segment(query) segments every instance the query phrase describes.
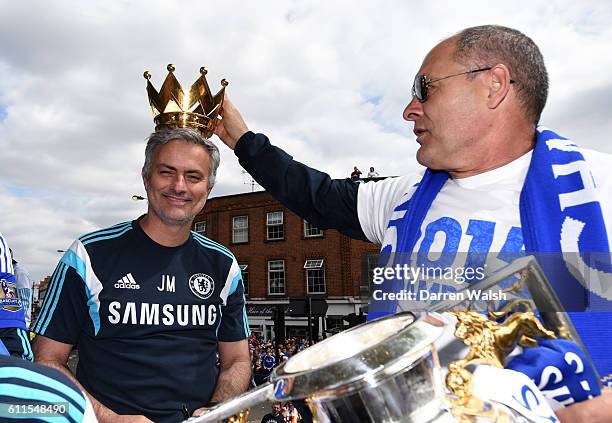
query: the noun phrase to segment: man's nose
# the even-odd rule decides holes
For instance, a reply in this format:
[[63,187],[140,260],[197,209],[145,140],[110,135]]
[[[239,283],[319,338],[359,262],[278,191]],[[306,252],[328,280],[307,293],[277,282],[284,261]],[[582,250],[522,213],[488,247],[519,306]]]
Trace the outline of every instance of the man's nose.
[[185,176],[177,172],[172,182],[172,186],[175,191],[178,192],[184,192],[186,189],[186,185]]
[[414,95],[411,100],[408,104],[404,110],[403,114],[403,118],[408,121],[415,121],[423,115],[423,105]]

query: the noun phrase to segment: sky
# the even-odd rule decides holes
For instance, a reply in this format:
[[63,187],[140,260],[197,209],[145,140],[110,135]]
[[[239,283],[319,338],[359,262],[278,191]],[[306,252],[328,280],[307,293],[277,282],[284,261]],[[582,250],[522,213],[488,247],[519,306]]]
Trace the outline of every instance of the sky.
[[[365,172],[372,165],[382,175],[401,175],[421,170],[414,158],[417,147],[411,124],[402,119],[402,111],[410,99],[411,83],[425,55],[439,41],[471,25],[497,24],[516,28],[531,37],[542,50],[550,77],[550,93],[541,123],[589,148],[612,153],[612,71],[612,1],[518,0],[512,2],[383,0],[375,1],[155,1],[21,1],[0,1],[0,216],[0,228],[19,260],[37,281],[52,273],[62,250],[83,233],[135,218],[146,212],[146,201],[132,202],[131,195],[144,193],[140,173],[144,155],[145,140],[154,127],[145,89],[144,70],[151,71],[153,84],[159,88],[167,73],[166,64],[174,63],[177,77],[184,87],[196,80],[200,66],[207,66],[209,84],[215,93],[222,77],[229,81],[228,93],[242,113],[251,131],[261,132],[300,161],[342,179],[356,166]],[[212,197],[251,191],[250,178],[243,174],[234,154],[214,136],[223,156]]]

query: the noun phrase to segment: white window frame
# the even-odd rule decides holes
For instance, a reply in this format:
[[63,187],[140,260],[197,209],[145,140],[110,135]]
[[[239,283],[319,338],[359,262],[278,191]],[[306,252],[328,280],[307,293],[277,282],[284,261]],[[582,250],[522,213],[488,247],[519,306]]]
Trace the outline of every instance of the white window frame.
[[[199,234],[205,235],[206,234],[207,226],[207,222],[206,220],[202,220],[202,221],[195,222],[194,227],[194,231]],[[203,230],[202,228],[203,225]]]
[[[248,215],[241,215],[232,217],[232,243],[247,243],[249,239],[249,219]],[[237,227],[236,223],[239,222],[239,218],[241,221],[243,217],[246,224],[242,227]],[[237,240],[237,234],[241,234],[245,233],[246,235],[244,240]]]
[[372,286],[374,285],[373,278],[374,273],[374,269],[378,266],[379,258],[379,254],[373,253],[368,253],[366,256],[366,264],[367,280],[369,285]]
[[[318,259],[306,259],[304,265],[306,280],[306,289],[308,294],[326,294],[326,280],[324,264],[324,258],[320,258]],[[322,279],[322,290],[310,290],[310,276],[314,274],[314,272],[320,272],[320,276]],[[314,289],[314,282],[313,287]]]
[[[267,212],[266,217],[266,240],[284,240],[284,213],[282,210],[280,211]],[[281,236],[277,237],[270,237],[270,231],[278,227],[280,227]],[[280,214],[280,219],[277,218]]]
[[[249,296],[248,270],[247,272],[248,266],[248,264],[243,263],[239,263],[239,267],[241,271],[241,274],[243,282],[244,292],[245,296]],[[247,275],[247,282],[245,285],[244,280],[244,276],[245,272]]]
[[[285,260],[269,260],[267,263],[268,295],[285,295],[286,289],[286,271]],[[282,272],[282,292],[271,292],[272,272],[278,273]],[[281,264],[280,268],[272,269],[272,264]]]
[[[311,238],[322,237],[323,235],[323,230],[317,227],[305,220],[304,221],[304,237],[307,238]],[[313,227],[315,229],[319,232],[315,233],[311,233]],[[307,228],[310,224],[311,228]]]
[[323,258],[319,259],[306,259],[304,266],[304,269],[319,269],[323,268],[324,260]]

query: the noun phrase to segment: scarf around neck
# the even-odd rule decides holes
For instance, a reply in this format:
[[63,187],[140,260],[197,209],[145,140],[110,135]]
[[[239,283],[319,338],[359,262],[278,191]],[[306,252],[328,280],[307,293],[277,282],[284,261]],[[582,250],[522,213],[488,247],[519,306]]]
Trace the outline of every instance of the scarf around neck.
[[[536,134],[536,143],[520,196],[519,209],[525,252],[536,256],[575,326],[603,379],[612,381],[612,280],[612,267],[605,223],[595,181],[580,149],[576,144],[546,128],[538,127]],[[406,212],[401,218],[393,223],[397,230],[397,243],[395,247],[385,246],[381,251],[379,266],[410,264],[410,256],[421,234],[421,226],[435,198],[449,178],[448,172],[427,169],[411,198],[394,210]],[[372,301],[369,306],[368,321],[397,311],[397,301],[388,300]],[[403,287],[403,281],[396,279],[384,280],[379,288],[384,292],[399,292]]]

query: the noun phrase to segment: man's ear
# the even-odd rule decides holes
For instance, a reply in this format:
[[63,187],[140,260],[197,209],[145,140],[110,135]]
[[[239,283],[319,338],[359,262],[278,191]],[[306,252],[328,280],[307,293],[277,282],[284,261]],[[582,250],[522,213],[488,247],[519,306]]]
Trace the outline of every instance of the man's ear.
[[491,109],[495,109],[504,101],[510,90],[511,83],[510,72],[507,66],[503,64],[496,64],[489,72],[489,93],[487,102],[487,106]]

